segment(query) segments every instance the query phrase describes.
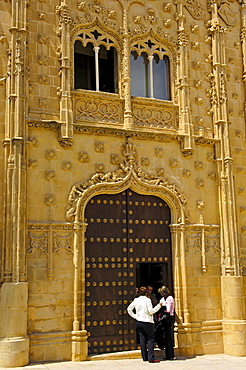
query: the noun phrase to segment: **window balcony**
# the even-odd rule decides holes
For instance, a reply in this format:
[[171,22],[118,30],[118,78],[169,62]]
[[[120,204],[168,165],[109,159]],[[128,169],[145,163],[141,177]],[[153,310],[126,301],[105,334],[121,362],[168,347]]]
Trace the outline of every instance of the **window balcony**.
[[109,93],[84,90],[77,90],[72,92],[74,112],[74,121],[77,123],[89,124],[102,125],[108,125],[119,126],[123,129],[123,108],[124,100],[120,98],[118,94]]
[[174,105],[171,101],[167,101],[155,99],[144,98],[136,97],[132,97],[132,106],[133,118],[134,126],[140,128],[151,128],[172,131],[178,130],[178,107]]
[[[72,93],[74,112],[74,123],[79,124],[108,127],[124,128],[124,99],[120,98],[118,94],[91,91],[87,90],[77,90]],[[153,129],[162,131],[176,132],[178,129],[178,107],[176,106],[170,101],[138,97],[132,97],[133,128],[146,130],[147,129]]]

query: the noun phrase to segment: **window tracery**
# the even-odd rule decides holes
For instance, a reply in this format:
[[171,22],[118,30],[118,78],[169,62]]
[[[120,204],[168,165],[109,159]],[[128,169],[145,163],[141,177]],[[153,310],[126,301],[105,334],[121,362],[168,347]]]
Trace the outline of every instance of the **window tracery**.
[[74,89],[83,89],[97,91],[101,91],[113,93],[118,93],[118,64],[117,49],[115,43],[111,38],[95,29],[92,31],[85,31],[76,37],[74,44]]
[[148,41],[140,41],[132,45],[131,50],[130,62],[131,66],[131,95],[136,96],[166,100],[171,100],[170,79],[170,63],[168,53],[164,47],[155,43],[148,39]]

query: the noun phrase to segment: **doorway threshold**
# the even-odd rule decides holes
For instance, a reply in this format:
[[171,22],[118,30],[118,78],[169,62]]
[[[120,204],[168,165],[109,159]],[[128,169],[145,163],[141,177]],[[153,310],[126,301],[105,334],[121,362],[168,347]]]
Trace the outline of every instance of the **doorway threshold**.
[[141,351],[139,350],[133,350],[129,351],[125,351],[109,353],[104,353],[96,355],[92,355],[88,356],[87,360],[91,361],[104,360],[109,360],[128,359],[137,359],[141,358]]
[[[87,360],[90,361],[105,360],[109,360],[128,359],[141,359],[141,351],[139,350],[131,350],[129,351],[125,351],[109,353],[104,353],[96,355],[92,355],[88,356]],[[157,357],[163,354],[163,350],[158,350],[160,349],[155,348],[155,356]]]

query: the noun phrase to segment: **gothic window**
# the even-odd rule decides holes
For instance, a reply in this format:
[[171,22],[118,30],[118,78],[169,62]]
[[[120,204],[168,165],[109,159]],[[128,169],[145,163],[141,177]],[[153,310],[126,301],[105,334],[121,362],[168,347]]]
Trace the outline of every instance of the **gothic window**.
[[82,89],[107,92],[112,93],[118,93],[118,70],[117,53],[112,41],[108,38],[96,31],[85,33],[77,37],[74,46],[74,85],[75,89]]
[[147,42],[134,45],[131,52],[130,62],[131,72],[131,95],[134,96],[152,98],[167,100],[171,100],[170,85],[170,65],[168,56],[165,50],[161,47],[154,44],[150,40]]

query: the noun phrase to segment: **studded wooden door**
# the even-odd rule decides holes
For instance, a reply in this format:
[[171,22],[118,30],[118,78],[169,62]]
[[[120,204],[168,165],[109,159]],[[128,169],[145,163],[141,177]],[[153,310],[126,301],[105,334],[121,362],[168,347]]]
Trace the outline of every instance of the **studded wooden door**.
[[100,195],[92,198],[86,208],[86,221],[88,225],[86,234],[86,329],[89,334],[89,352],[92,354],[133,349],[137,348],[135,328],[135,322],[128,315],[126,309],[135,296],[136,282],[143,285],[144,276],[139,276],[140,266],[144,272],[144,264],[155,269],[160,265],[164,274],[159,285],[163,284],[172,286],[172,266],[170,232],[169,226],[170,222],[170,209],[164,201],[157,197],[138,194],[130,190],[114,195]]

